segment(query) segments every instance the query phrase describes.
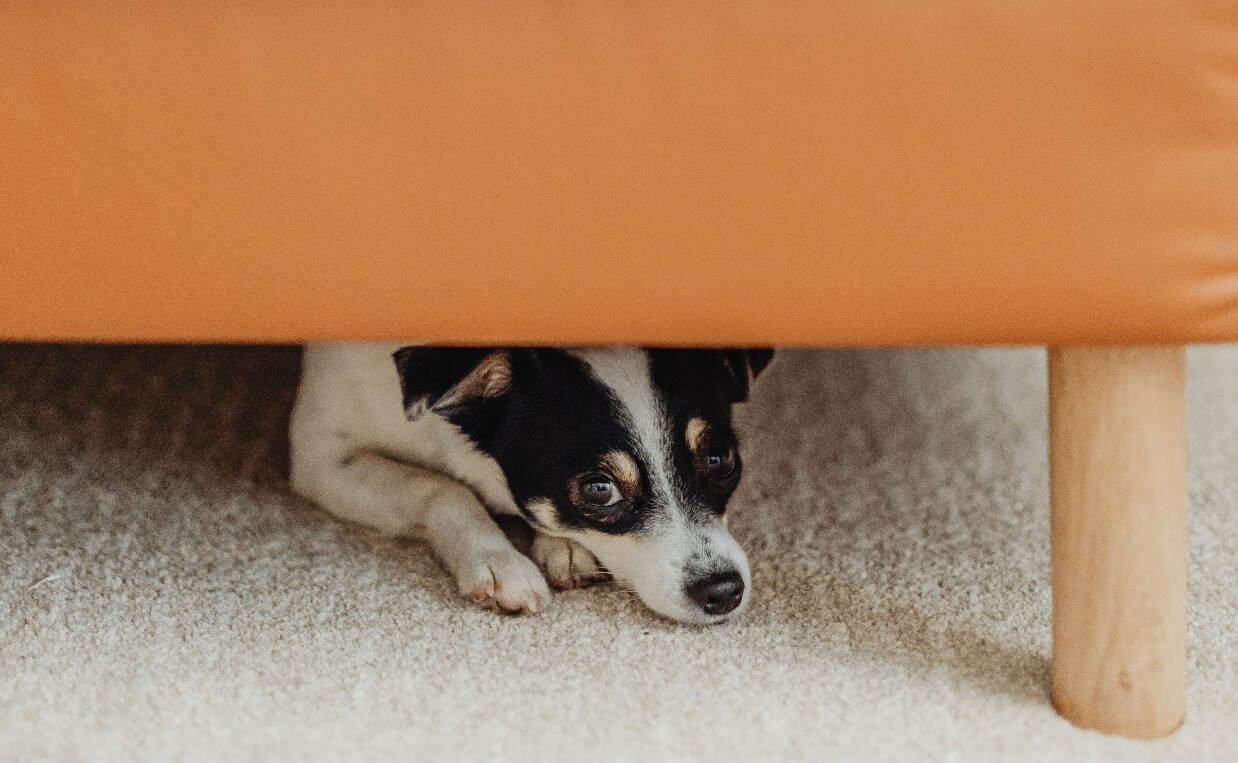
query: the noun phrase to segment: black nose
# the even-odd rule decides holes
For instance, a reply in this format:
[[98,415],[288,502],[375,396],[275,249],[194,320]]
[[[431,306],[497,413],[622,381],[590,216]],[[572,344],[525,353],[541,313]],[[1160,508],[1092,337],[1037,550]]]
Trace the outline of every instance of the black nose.
[[716,573],[691,583],[685,587],[685,592],[690,599],[699,605],[707,615],[723,615],[736,609],[742,601],[744,590],[744,582],[738,571],[732,570],[726,572]]

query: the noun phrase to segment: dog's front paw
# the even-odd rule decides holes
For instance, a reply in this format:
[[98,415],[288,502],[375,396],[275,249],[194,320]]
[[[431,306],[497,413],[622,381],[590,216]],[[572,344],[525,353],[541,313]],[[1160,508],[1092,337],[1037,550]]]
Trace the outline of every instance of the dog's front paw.
[[551,584],[558,588],[569,589],[584,587],[607,578],[607,574],[594,555],[581,545],[569,539],[537,533],[534,539],[531,551],[533,558],[544,571]]
[[505,612],[535,614],[541,612],[549,601],[551,595],[545,579],[539,569],[531,560],[514,549],[479,552],[458,570],[457,579],[461,593],[484,605],[494,605]]

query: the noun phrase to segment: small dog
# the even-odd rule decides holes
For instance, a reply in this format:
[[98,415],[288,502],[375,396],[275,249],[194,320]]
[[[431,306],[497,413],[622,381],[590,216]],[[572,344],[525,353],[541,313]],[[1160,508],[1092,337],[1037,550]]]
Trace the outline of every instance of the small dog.
[[[675,620],[699,624],[717,623],[744,610],[750,597],[751,579],[747,557],[725,527],[724,511],[742,473],[731,417],[732,404],[746,400],[751,382],[771,361],[773,350],[684,350],[617,347],[583,349],[402,347],[398,345],[334,343],[306,347],[302,377],[290,428],[291,483],[294,490],[336,515],[392,534],[423,536],[453,574],[463,595],[510,612],[537,613],[550,601],[547,579],[558,588],[574,588],[610,576],[633,589],[653,611]],[[534,531],[530,560],[515,548],[491,515],[521,517]]]

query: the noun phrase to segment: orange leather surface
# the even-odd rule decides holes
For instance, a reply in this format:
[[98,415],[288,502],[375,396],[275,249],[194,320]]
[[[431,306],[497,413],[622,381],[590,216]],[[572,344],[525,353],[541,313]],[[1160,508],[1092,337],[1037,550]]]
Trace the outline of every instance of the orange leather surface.
[[1238,340],[1238,1],[1218,0],[859,2],[780,0],[443,1],[211,0],[116,1],[16,0],[0,7],[0,337],[23,339],[294,341],[315,338],[404,338],[448,342],[795,344],[1043,343]]

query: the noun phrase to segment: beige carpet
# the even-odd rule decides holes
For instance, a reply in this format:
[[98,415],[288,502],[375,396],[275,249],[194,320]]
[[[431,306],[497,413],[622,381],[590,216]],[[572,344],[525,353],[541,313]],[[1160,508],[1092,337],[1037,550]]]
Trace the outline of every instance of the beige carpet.
[[731,526],[752,557],[756,591],[751,612],[733,624],[701,630],[661,622],[625,593],[606,587],[559,595],[545,615],[521,620],[478,611],[460,597],[423,546],[346,526],[289,496],[284,483],[286,425],[299,352],[288,348],[0,347],[0,760],[500,759],[559,760],[897,759],[1238,760],[1238,348],[1192,350],[1190,357],[1190,538],[1189,719],[1172,740],[1143,745],[1078,731],[1055,716],[1048,703],[1049,609],[1044,354],[1031,350],[787,352],[776,360],[742,417],[747,467]]

